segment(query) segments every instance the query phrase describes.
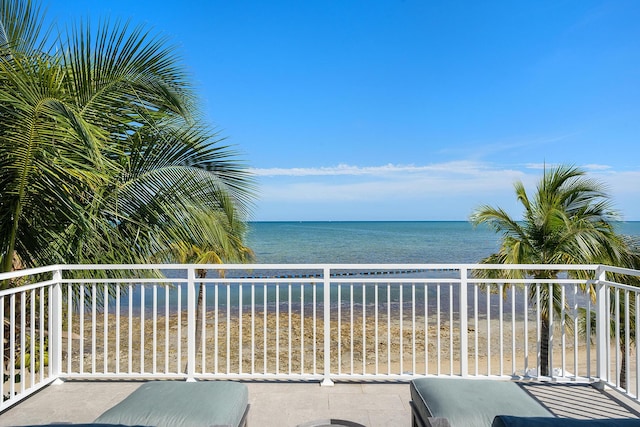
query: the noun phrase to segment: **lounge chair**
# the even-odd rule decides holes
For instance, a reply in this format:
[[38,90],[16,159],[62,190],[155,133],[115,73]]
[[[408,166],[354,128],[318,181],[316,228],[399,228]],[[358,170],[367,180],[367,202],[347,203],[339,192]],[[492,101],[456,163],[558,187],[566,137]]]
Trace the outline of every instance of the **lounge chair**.
[[490,427],[636,427],[640,426],[640,419],[635,419],[627,418],[623,419],[619,418],[601,419],[580,419],[527,417],[501,416],[497,416]]
[[246,385],[237,382],[223,381],[184,382],[180,381],[155,381],[144,384],[121,402],[100,415],[94,422],[101,424],[121,424],[130,426],[185,427],[211,426],[242,427],[246,426],[249,407],[248,402],[248,391]]
[[499,415],[509,415],[525,417],[554,417],[551,413],[513,382],[507,381],[484,380],[449,378],[423,378],[410,381],[413,427],[490,427],[495,417]]

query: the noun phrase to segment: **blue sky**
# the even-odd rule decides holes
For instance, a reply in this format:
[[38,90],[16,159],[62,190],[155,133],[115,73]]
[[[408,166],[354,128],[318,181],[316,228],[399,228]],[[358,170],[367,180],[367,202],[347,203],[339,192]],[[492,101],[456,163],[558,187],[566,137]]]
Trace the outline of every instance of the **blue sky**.
[[542,173],[542,165],[565,163],[582,167],[609,187],[614,203],[626,220],[640,220],[640,4],[635,0],[604,1],[580,0],[501,1],[353,0],[251,1],[247,0],[175,1],[150,0],[97,2],[86,0],[48,0],[43,3],[61,26],[85,18],[121,18],[144,24],[176,44],[201,96],[204,116],[238,149],[255,172],[260,186],[253,220],[465,220],[480,203],[501,206],[517,217],[521,213],[513,194],[513,182],[520,179],[532,190]]

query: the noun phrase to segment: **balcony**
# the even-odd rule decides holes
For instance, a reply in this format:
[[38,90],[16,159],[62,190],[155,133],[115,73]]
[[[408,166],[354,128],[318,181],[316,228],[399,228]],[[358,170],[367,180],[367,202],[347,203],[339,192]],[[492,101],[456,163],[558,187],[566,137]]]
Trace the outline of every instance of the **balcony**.
[[[1,423],[20,424],[49,421],[90,421],[142,381],[154,379],[199,380],[230,379],[248,382],[251,401],[250,424],[262,426],[265,412],[282,417],[277,425],[292,425],[316,418],[347,418],[365,425],[408,425],[410,421],[408,381],[425,375],[524,380],[550,407],[561,401],[557,414],[572,416],[565,392],[569,390],[574,405],[586,390],[597,394],[586,398],[607,397],[601,408],[613,402],[616,412],[638,404],[640,358],[634,347],[639,329],[634,307],[640,302],[640,289],[627,284],[630,277],[640,277],[640,272],[604,266],[476,265],[256,265],[110,265],[54,266],[0,275],[0,281],[8,280],[19,286],[0,292],[0,313],[5,320],[0,343],[4,355]],[[486,279],[479,271],[502,271],[506,269],[529,271],[546,269],[556,271],[558,279]],[[80,411],[68,405],[68,412],[56,419],[48,418],[65,407],[61,404],[48,408],[46,402],[71,402],[72,396],[92,396],[91,404]],[[291,412],[274,411],[277,395],[292,401]],[[598,416],[614,416],[613,409],[601,409]],[[602,394],[588,384],[607,388],[607,395]],[[548,339],[544,333],[545,318],[549,327]],[[548,358],[543,358],[544,343],[548,346]],[[64,385],[47,387],[64,379]]]

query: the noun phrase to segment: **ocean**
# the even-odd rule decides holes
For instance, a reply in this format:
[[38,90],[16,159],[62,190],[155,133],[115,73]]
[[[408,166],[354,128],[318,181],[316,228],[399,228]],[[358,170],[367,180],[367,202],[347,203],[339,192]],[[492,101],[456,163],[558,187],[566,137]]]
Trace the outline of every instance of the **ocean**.
[[[370,222],[251,222],[246,244],[255,252],[257,263],[292,264],[311,263],[365,263],[369,264],[392,263],[476,263],[498,249],[501,236],[486,226],[474,227],[467,221],[383,222]],[[622,222],[617,225],[619,233],[636,236],[640,236],[640,222]]]
[[[477,263],[499,248],[500,236],[486,226],[474,227],[468,222],[461,221],[397,222],[251,222],[246,244],[255,252],[257,264],[450,264]],[[240,271],[226,272],[226,278],[253,276],[258,277],[301,277],[319,274],[318,270],[303,271],[285,269]],[[392,270],[385,273],[396,278],[431,277],[457,277],[455,272],[411,270]],[[229,296],[226,287],[220,287],[219,292],[219,307],[226,306],[228,297],[236,309],[239,296],[238,287],[229,288]],[[618,223],[618,232],[640,237],[640,222]],[[167,277],[186,278],[186,270],[166,271]],[[246,288],[242,297],[242,307],[251,304],[251,293]],[[276,292],[272,284],[268,286],[268,299],[272,305]],[[312,287],[306,287],[304,299],[308,305],[312,300]],[[280,302],[288,300],[287,287],[283,285],[280,289]],[[370,272],[344,270],[339,273],[349,275],[372,274]],[[353,290],[356,301],[362,301],[362,288],[358,287]],[[300,301],[300,288],[294,287],[292,297],[294,301]],[[212,306],[214,295],[211,289],[207,294],[207,305]],[[256,292],[256,304],[263,303],[262,292]],[[448,287],[443,287],[442,298],[448,299]],[[374,292],[368,292],[366,301],[373,302]],[[208,277],[215,277],[218,272],[214,269],[208,271]],[[159,304],[164,304],[164,292],[158,295]],[[392,301],[397,301],[398,294],[395,289],[391,295]],[[134,290],[134,300],[139,301],[139,290]],[[424,290],[418,289],[416,298],[422,298]],[[186,301],[186,286],[182,291],[182,298]],[[175,300],[170,305],[171,310],[176,309]],[[122,306],[126,305],[126,298],[122,299]],[[334,288],[332,301],[336,301]],[[384,270],[376,270],[377,275]],[[437,300],[433,297],[430,304]],[[436,292],[434,287],[429,292]],[[152,297],[148,292],[146,298]]]

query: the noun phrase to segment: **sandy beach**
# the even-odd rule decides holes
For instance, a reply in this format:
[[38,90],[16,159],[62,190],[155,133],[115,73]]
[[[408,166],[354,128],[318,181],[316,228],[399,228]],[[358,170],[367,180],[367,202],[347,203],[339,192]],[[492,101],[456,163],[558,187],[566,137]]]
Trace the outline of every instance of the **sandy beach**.
[[[401,321],[395,312],[389,321],[385,312],[376,316],[354,310],[333,315],[330,325],[331,337],[331,369],[333,373],[362,375],[377,374],[460,374],[461,334],[457,318],[452,325],[448,315],[438,323],[436,317],[404,316]],[[256,311],[239,313],[218,313],[217,324],[215,313],[208,312],[202,342],[198,345],[195,372],[202,374],[266,373],[320,374],[324,366],[324,324],[320,312],[312,313]],[[186,369],[187,331],[185,315],[172,314],[155,318],[121,317],[118,323],[113,315],[108,316],[106,330],[103,315],[97,316],[95,334],[88,319],[82,331],[77,320],[72,326],[72,339],[63,342],[63,365],[73,372],[88,371],[130,373],[152,372],[181,373]],[[505,320],[502,331],[497,320],[480,319],[476,325],[472,320],[467,330],[467,357],[468,373],[475,375],[511,375],[524,376],[537,366],[536,321],[528,323],[526,344],[524,322]],[[560,325],[554,333],[553,364],[557,374],[565,371],[567,376],[585,376],[589,367],[595,373],[595,346],[589,349],[584,338],[579,339],[577,347],[571,329],[565,328],[564,359]]]

